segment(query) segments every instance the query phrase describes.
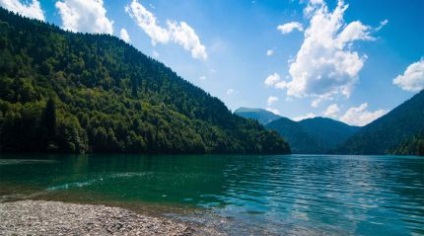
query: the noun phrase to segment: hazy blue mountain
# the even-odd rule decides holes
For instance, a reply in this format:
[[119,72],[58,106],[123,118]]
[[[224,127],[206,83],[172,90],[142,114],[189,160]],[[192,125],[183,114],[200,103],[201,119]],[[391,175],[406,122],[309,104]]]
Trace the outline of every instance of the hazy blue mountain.
[[234,113],[239,116],[256,120],[260,123],[264,125],[269,123],[282,117],[264,109],[256,108],[248,108],[242,107],[237,109]]
[[338,150],[339,153],[358,154],[386,154],[395,149],[404,142],[411,143],[406,140],[411,139],[424,131],[424,89],[410,99],[397,107],[387,114],[362,128],[345,142]]
[[346,124],[342,122],[331,119],[329,118],[317,117],[303,120],[298,122],[301,127],[311,136],[316,138],[319,142],[320,146],[326,148],[327,150],[336,148],[339,145],[343,143],[350,137],[360,129],[360,127],[352,126]]
[[350,126],[342,122],[327,118],[319,117],[307,119],[297,122],[284,117],[279,116],[266,110],[258,108],[247,108],[243,107],[237,109],[234,113],[242,117],[256,120],[270,130],[275,130],[289,142],[291,149],[293,153],[326,153],[346,141],[351,136],[361,128]]
[[299,123],[284,117],[273,121],[264,126],[268,129],[277,131],[289,144],[291,148],[292,153],[303,154],[318,154],[323,153],[325,148],[321,147],[317,138],[309,134]]

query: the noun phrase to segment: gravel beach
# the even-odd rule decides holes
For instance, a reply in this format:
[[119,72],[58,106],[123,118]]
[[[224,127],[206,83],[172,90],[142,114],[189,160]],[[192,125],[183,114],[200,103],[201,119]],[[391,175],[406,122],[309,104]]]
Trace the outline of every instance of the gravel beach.
[[128,210],[116,207],[110,207],[99,205],[89,205],[47,201],[38,201],[27,200],[23,201],[0,203],[0,235],[171,235],[178,236],[201,235],[222,235],[212,230],[202,229],[180,223],[164,218],[141,215]]

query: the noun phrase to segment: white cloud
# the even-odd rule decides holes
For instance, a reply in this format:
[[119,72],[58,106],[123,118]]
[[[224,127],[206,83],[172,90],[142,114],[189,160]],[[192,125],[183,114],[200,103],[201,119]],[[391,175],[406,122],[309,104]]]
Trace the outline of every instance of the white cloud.
[[368,103],[364,103],[357,107],[352,107],[346,111],[344,115],[340,117],[340,120],[348,124],[358,126],[363,126],[369,123],[386,114],[387,110],[380,109],[372,112],[367,110],[368,106]]
[[0,0],[0,6],[1,6],[11,11],[19,14],[26,17],[36,19],[43,21],[45,21],[44,13],[38,0],[32,0],[30,4],[29,1],[24,1],[24,3],[20,3],[22,2],[18,0]]
[[317,115],[313,113],[309,113],[304,115],[298,116],[293,118],[294,121],[300,121],[306,119],[317,117]]
[[362,24],[359,20],[347,24],[344,20],[343,16],[348,6],[341,0],[338,1],[338,5],[331,13],[326,4],[320,0],[315,1],[310,1],[308,5],[305,9],[305,17],[309,20],[309,24],[304,33],[304,40],[294,60],[289,62],[289,72],[291,80],[287,82],[277,84],[279,89],[287,89],[287,95],[297,97],[312,97],[317,101],[312,105],[318,105],[320,101],[333,99],[334,97],[341,96],[349,97],[358,79],[358,75],[362,68],[366,59],[365,55],[360,56],[357,52],[352,50],[352,44],[357,41],[375,40],[370,35],[371,27]]
[[266,110],[273,113],[277,115],[280,115],[280,111],[277,109],[269,107],[267,107]]
[[280,77],[278,73],[273,73],[275,74],[270,75],[266,78],[264,82],[266,86],[273,86],[279,82],[280,81]]
[[120,32],[120,38],[124,41],[128,43],[130,43],[131,42],[130,37],[126,29],[124,28],[122,28]]
[[275,52],[271,49],[270,49],[266,51],[266,55],[268,56],[272,56],[274,53]]
[[239,93],[238,92],[237,90],[233,89],[228,89],[227,92],[228,97],[229,96],[235,94]]
[[200,75],[199,80],[206,80],[206,76],[201,76]]
[[173,41],[183,46],[185,50],[190,51],[193,58],[207,60],[206,46],[202,45],[199,38],[193,28],[190,27],[186,22],[182,22],[178,23],[173,21],[168,21],[167,23],[168,27],[168,31],[170,34]]
[[417,92],[423,89],[424,89],[424,59],[421,59],[421,60],[410,65],[407,68],[403,75],[399,75],[393,80],[393,84],[398,86],[404,90],[413,92]]
[[160,54],[155,50],[152,52],[152,56],[155,58],[159,58]]
[[273,105],[272,104],[278,101],[279,100],[278,97],[274,96],[269,96],[267,100],[267,104],[269,107]]
[[337,104],[330,104],[332,105],[328,106],[324,113],[324,116],[333,118],[337,118],[340,111],[340,109]]
[[55,6],[58,8],[60,16],[62,20],[62,27],[67,30],[75,32],[100,33],[113,34],[113,21],[107,18],[106,13],[107,12],[104,7],[103,0],[62,0],[56,2]]
[[232,90],[231,88],[227,90],[226,94],[229,96],[235,94],[239,93],[238,92],[237,90],[233,89]]
[[206,48],[200,41],[198,36],[193,28],[185,22],[176,22],[171,20],[167,20],[167,28],[161,27],[158,23],[156,17],[141,4],[137,0],[133,0],[129,5],[124,8],[129,15],[136,23],[150,38],[153,45],[157,43],[168,44],[166,43],[172,42],[176,43],[182,46],[185,50],[190,51],[193,58],[206,60],[208,55],[207,56]]
[[126,6],[125,10],[129,15],[136,23],[150,38],[153,45],[159,42],[165,44],[169,42],[170,38],[169,32],[158,25],[156,21],[156,17],[142,5],[135,0],[133,0],[130,5]]
[[303,25],[301,23],[297,22],[290,22],[282,25],[280,25],[276,28],[283,34],[288,34],[292,32],[293,30],[297,30],[301,32],[303,31]]
[[389,21],[386,19],[382,21],[381,21],[379,26],[376,28],[375,27],[375,31],[377,31],[381,30],[384,26],[388,24]]

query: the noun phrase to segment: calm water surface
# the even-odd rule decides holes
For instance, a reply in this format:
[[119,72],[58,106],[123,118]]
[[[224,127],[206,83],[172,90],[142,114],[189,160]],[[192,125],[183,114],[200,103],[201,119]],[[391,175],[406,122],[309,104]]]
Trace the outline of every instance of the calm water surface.
[[[107,204],[114,205],[119,204],[135,209],[143,205],[161,206],[160,213],[176,219],[212,226],[232,235],[372,235],[424,235],[424,157],[374,156],[314,156],[310,155],[272,156],[227,156],[223,155],[211,156],[147,156],[125,155],[52,156],[42,155],[2,155],[0,161],[0,201],[7,201],[19,199],[43,199]],[[178,209],[191,209],[184,213]]]

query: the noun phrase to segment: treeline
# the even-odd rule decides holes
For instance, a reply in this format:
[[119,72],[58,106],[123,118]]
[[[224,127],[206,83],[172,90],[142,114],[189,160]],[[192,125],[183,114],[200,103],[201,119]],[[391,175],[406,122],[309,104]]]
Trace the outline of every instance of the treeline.
[[289,153],[290,149],[285,141],[274,132],[267,131],[256,122],[244,119],[232,114],[221,101],[187,82],[161,63],[142,54],[133,47],[114,37],[106,35],[77,34],[63,31],[57,27],[35,20],[26,19],[0,8],[0,151],[22,151],[91,152],[181,153]]
[[[342,145],[338,148],[338,153],[347,154],[389,154],[393,153],[393,150],[402,150],[401,145],[414,145],[420,142],[413,142],[414,137],[420,137],[419,135],[424,129],[424,90],[423,90],[385,115],[362,128]],[[407,142],[404,144],[401,142]],[[419,148],[418,146],[413,148]]]
[[398,155],[417,155],[424,156],[424,132],[420,132],[412,137],[405,140],[401,143],[398,147],[391,151],[391,154]]

